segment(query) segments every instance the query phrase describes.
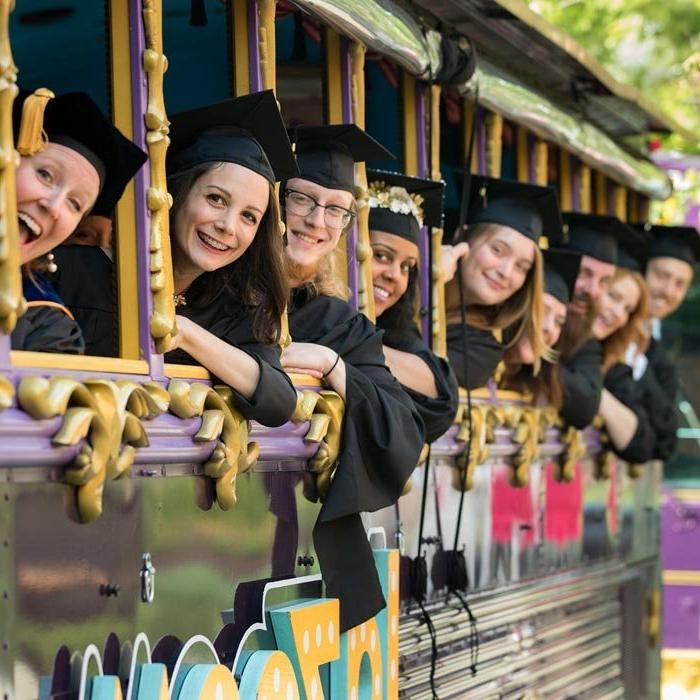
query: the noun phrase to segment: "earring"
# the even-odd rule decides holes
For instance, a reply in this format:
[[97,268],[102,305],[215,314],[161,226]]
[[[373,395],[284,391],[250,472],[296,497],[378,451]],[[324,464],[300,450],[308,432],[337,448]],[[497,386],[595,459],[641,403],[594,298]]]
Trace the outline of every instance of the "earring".
[[55,261],[55,257],[53,252],[49,252],[46,257],[47,259],[47,269],[49,273],[56,273],[58,269],[58,266]]

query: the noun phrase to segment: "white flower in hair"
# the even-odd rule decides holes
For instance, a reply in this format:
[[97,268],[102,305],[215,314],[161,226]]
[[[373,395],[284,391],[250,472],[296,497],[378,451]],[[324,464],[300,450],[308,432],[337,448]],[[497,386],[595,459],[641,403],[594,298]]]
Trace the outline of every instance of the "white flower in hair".
[[421,206],[424,198],[416,194],[409,194],[405,188],[397,186],[387,187],[383,181],[376,181],[369,184],[368,189],[368,201],[370,208],[386,208],[395,213],[406,215],[412,215],[418,222],[421,227],[423,224],[423,210]]

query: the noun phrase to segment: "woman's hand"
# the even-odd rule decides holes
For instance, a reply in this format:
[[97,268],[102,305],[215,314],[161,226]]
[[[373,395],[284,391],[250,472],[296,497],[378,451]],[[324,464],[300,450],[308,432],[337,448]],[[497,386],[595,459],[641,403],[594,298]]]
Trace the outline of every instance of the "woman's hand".
[[187,351],[187,339],[189,336],[189,332],[192,328],[193,322],[188,318],[180,315],[176,315],[176,319],[177,333],[172,338],[172,346],[170,350],[182,349]]
[[331,370],[337,358],[337,353],[331,349],[321,345],[311,343],[293,342],[282,350],[280,361],[286,372],[307,374],[320,379]]
[[448,282],[454,278],[460,260],[468,257],[470,251],[469,244],[465,242],[461,242],[454,246],[448,245],[442,245],[441,263],[443,278],[444,282]]

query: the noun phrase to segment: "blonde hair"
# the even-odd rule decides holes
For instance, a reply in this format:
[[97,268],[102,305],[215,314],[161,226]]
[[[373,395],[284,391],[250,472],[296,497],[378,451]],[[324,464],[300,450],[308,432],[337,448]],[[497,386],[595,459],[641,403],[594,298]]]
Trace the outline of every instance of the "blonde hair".
[[[501,304],[491,306],[473,305],[466,309],[468,322],[475,327],[490,330],[512,329],[514,332],[508,343],[508,347],[516,343],[521,336],[526,335],[530,340],[535,359],[533,369],[536,375],[539,370],[542,359],[553,360],[552,351],[545,343],[542,333],[544,314],[543,296],[544,292],[543,271],[543,257],[535,243],[534,261],[528,272],[523,285]],[[469,228],[464,238],[471,246],[471,255],[479,247],[487,242],[502,228],[499,224],[481,223]],[[461,315],[457,275],[461,274],[461,264],[457,274],[446,286],[445,293],[447,323],[461,323]]]
[[624,361],[625,354],[630,344],[634,343],[640,352],[646,351],[649,343],[649,334],[646,328],[646,321],[648,317],[649,295],[645,280],[640,273],[626,268],[618,268],[609,286],[622,279],[629,277],[637,284],[640,292],[639,302],[631,314],[626,324],[602,341],[603,349],[603,370],[606,371],[616,363]]

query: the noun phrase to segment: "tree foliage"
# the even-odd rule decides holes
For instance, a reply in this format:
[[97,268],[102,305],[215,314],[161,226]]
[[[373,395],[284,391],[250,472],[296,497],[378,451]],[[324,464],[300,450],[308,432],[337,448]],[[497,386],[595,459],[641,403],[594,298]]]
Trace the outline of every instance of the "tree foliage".
[[648,96],[663,110],[696,135],[695,143],[687,144],[673,137],[667,145],[685,150],[700,151],[700,4],[696,0],[564,0],[526,0],[531,9],[575,38],[619,80],[635,86]]

